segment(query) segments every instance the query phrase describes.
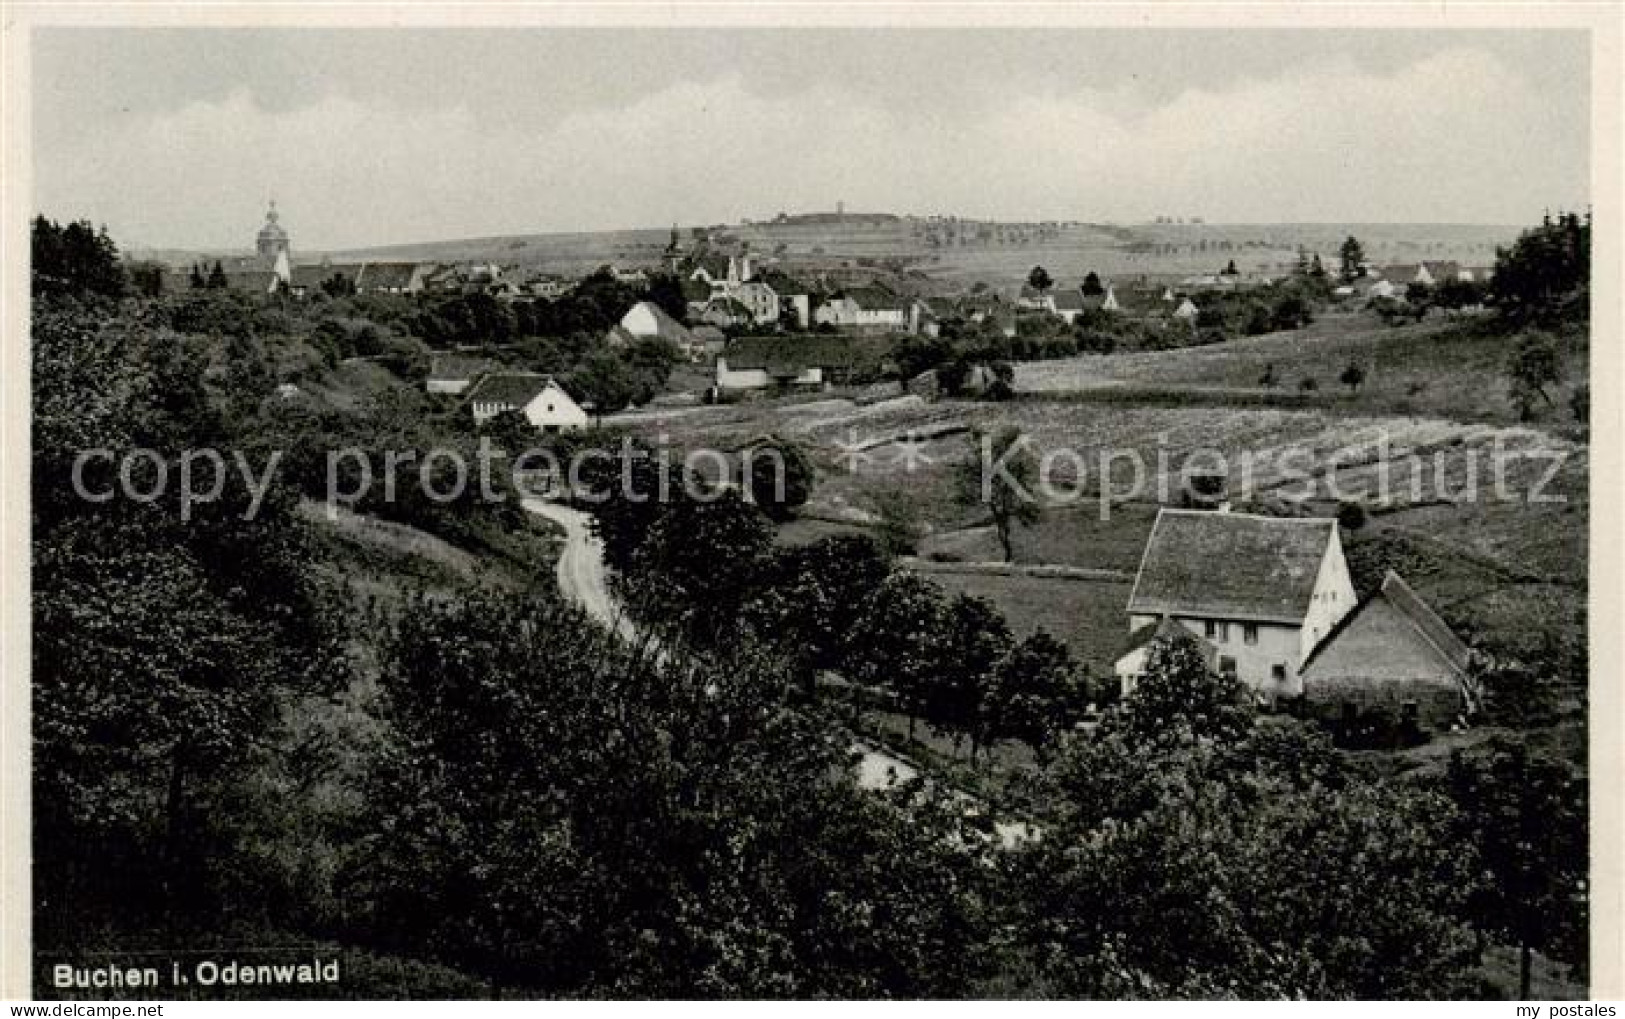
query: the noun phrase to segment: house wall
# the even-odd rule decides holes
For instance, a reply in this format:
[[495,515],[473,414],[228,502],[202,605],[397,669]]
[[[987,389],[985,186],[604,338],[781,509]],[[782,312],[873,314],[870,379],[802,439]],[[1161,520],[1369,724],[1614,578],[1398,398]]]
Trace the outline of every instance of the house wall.
[[658,323],[652,310],[644,304],[640,303],[628,311],[621,321],[621,325],[636,336],[645,337],[657,336],[659,332]]
[[1305,660],[1326,635],[1356,606],[1357,600],[1338,531],[1334,528],[1320,567],[1309,609],[1305,615],[1299,652],[1294,662],[1294,667]]
[[574,429],[586,427],[589,422],[588,416],[575,400],[556,385],[551,385],[533,399],[524,409],[525,416],[538,428]]
[[1345,703],[1364,711],[1377,707],[1388,709],[1398,716],[1407,702],[1416,703],[1421,723],[1431,728],[1446,728],[1467,706],[1459,673],[1404,615],[1382,598],[1371,601],[1304,670],[1303,683],[1306,701],[1319,716],[1338,717]]
[[[721,389],[761,389],[773,386],[776,382],[766,369],[733,369],[728,367],[725,356],[719,355],[716,362],[716,384]],[[825,378],[822,367],[811,367],[804,370],[789,383],[793,385],[821,386]]]
[[[1267,698],[1296,697],[1303,693],[1298,671],[1301,660],[1301,627],[1279,623],[1256,622],[1256,642],[1247,643],[1244,621],[1196,616],[1174,616],[1176,620],[1197,635],[1207,638],[1217,650],[1218,662],[1234,660],[1236,675],[1254,691]],[[1138,614],[1130,616],[1130,632],[1158,621],[1159,616]],[[1276,665],[1284,667],[1285,679],[1276,679],[1272,671]]]

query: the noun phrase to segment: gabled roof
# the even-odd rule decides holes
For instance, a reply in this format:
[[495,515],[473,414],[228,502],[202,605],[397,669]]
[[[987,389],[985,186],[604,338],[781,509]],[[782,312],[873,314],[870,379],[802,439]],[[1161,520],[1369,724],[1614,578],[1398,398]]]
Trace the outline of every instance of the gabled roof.
[[433,380],[460,381],[471,380],[492,369],[493,363],[486,359],[452,354],[439,354],[432,358],[428,377]]
[[1053,296],[1054,307],[1058,311],[1082,311],[1086,306],[1086,299],[1080,289],[1063,289],[1055,292]]
[[418,270],[418,262],[369,262],[362,266],[357,283],[358,289],[405,290],[410,286]]
[[1337,538],[1337,521],[1327,518],[1279,518],[1236,513],[1162,508],[1149,537],[1127,610],[1132,614],[1173,615],[1300,624],[1308,611],[1329,543]]
[[518,408],[523,407],[556,382],[551,375],[527,372],[496,372],[485,375],[467,391],[464,398],[466,402],[490,403]]
[[657,303],[650,301],[641,301],[630,310],[620,319],[623,323],[633,310],[642,308],[650,312],[656,324],[656,334],[662,338],[685,343],[689,338],[688,330],[674,319]]
[[713,291],[707,283],[690,278],[685,278],[681,284],[684,300],[693,303],[702,303],[709,300]]
[[1118,652],[1119,658],[1148,645],[1157,639],[1175,639],[1182,638],[1192,640],[1208,658],[1211,665],[1217,652],[1216,646],[1172,617],[1165,615],[1156,621],[1145,625],[1132,632],[1127,641]]
[[1389,623],[1402,622],[1408,635],[1435,658],[1442,674],[1465,681],[1471,652],[1442,619],[1391,569],[1379,589],[1359,604],[1326,635],[1305,660],[1299,672],[1307,677],[1318,673],[1322,678],[1359,672],[1372,679],[1383,678],[1395,668],[1406,667],[1385,662],[1384,650],[1393,651],[1402,636]]
[[701,324],[690,329],[690,333],[696,342],[720,342],[726,340],[726,335],[716,326],[708,324]]

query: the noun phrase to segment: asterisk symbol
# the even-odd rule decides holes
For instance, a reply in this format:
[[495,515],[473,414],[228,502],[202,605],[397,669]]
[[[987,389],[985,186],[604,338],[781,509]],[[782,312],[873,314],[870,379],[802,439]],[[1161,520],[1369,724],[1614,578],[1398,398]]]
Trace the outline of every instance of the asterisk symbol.
[[849,431],[848,441],[837,441],[836,445],[838,452],[837,459],[844,464],[849,474],[857,474],[860,468],[872,459],[869,453],[869,444],[860,437],[857,429],[853,427]]
[[911,473],[933,463],[935,459],[926,452],[926,442],[912,431],[896,441],[897,451],[893,461],[902,467],[906,472]]

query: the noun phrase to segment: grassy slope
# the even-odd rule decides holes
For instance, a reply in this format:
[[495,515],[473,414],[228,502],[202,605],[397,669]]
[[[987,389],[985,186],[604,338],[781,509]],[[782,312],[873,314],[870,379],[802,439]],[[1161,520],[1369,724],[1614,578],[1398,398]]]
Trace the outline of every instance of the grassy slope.
[[[1300,379],[1315,378],[1326,407],[1346,412],[1436,415],[1460,421],[1515,421],[1517,412],[1506,398],[1504,367],[1517,339],[1511,336],[1472,336],[1462,323],[1441,320],[1390,328],[1361,313],[1325,316],[1307,329],[1234,340],[1217,345],[1168,351],[1083,357],[1018,365],[1017,389],[1037,393],[1059,393],[1119,386],[1171,386],[1255,390],[1268,365],[1273,365],[1282,389],[1295,392]],[[1570,342],[1564,351],[1565,380],[1553,395],[1558,406],[1557,421],[1567,416],[1566,400],[1573,387],[1587,378],[1588,358],[1584,345]],[[1366,370],[1366,381],[1357,394],[1350,394],[1337,380],[1351,360]]]

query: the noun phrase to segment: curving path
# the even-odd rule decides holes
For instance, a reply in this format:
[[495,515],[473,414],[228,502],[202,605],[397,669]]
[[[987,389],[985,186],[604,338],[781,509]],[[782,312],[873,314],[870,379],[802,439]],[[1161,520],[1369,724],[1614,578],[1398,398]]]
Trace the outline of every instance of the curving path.
[[[565,531],[565,542],[557,568],[558,583],[562,594],[580,605],[603,625],[629,640],[637,639],[636,629],[610,591],[607,583],[602,542],[591,532],[589,516],[585,512],[541,499],[527,499],[522,503],[525,509],[560,525]],[[859,788],[879,790],[911,780],[919,774],[915,766],[863,742],[855,742],[852,749],[860,755],[856,778]],[[1030,835],[1026,826],[1002,823],[995,826],[1000,842],[1009,847]]]

